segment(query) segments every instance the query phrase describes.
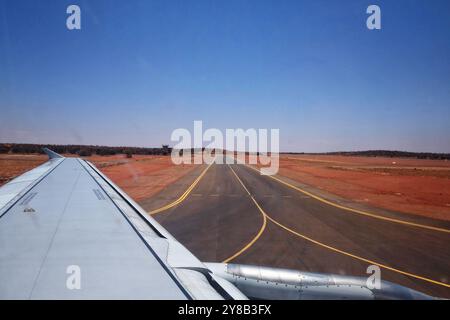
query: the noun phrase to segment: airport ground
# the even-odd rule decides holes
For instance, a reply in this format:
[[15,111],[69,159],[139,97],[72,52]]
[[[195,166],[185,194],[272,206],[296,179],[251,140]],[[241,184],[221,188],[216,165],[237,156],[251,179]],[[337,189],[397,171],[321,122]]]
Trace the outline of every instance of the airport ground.
[[[290,268],[305,271],[367,276],[366,269],[371,264],[381,265],[382,279],[398,283],[435,296],[450,298],[450,251],[448,246],[450,238],[450,207],[445,205],[450,202],[447,171],[449,167],[447,161],[400,159],[345,159],[316,156],[287,156],[282,156],[280,174],[272,178],[259,175],[256,168],[243,165],[205,165],[174,168],[169,157],[133,158],[132,160],[119,156],[89,159],[133,197],[182,243],[203,261],[222,261]],[[44,159],[30,158],[27,163],[35,165]],[[378,200],[384,195],[387,200],[393,197],[396,201],[386,201],[387,206]],[[407,180],[420,185],[407,187]],[[26,165],[22,164],[16,171],[25,170]]]
[[[196,169],[157,195],[140,203],[146,209],[183,244],[203,261],[242,263],[296,269],[304,271],[331,273],[346,275],[366,276],[367,267],[372,264],[381,265],[382,279],[404,285],[435,296],[450,298],[449,274],[450,270],[450,252],[448,248],[450,237],[450,222],[373,208],[365,204],[353,203],[337,196],[316,197],[315,189],[282,177],[272,178],[260,175],[255,168],[243,165],[213,165]],[[162,211],[158,209],[178,199],[182,191],[190,188],[190,193],[182,195],[182,201]]]
[[[404,158],[315,155],[303,155],[281,154],[279,175],[314,188],[316,192],[325,196],[335,195],[354,203],[410,214],[444,220],[450,220],[450,161]],[[123,155],[105,156],[94,155],[86,158],[97,166],[132,197],[137,201],[148,199],[187,174],[194,169],[197,165],[174,165],[168,156],[145,156],[135,155],[130,160]],[[0,185],[46,161],[46,155],[26,154],[0,154]]]

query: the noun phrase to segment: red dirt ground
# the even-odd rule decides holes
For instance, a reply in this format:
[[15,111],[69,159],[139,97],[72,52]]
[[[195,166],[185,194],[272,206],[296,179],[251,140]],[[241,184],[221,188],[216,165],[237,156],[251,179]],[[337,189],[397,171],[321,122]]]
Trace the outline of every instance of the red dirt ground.
[[425,160],[398,158],[337,156],[320,155],[281,155],[279,174],[308,185],[319,188],[328,192],[356,202],[362,202],[376,207],[414,214],[445,220],[450,220],[450,161],[440,160]]
[[[334,156],[322,155],[281,155],[279,174],[356,202],[365,203],[373,206],[396,211],[410,213],[445,220],[450,220],[450,161],[408,159],[400,158]],[[169,156],[142,156],[136,155],[129,159],[122,155],[113,156],[96,156],[86,157],[92,162],[134,199],[138,201],[150,197],[168,185],[176,181],[195,168],[195,165],[173,165]],[[43,155],[30,155],[9,154],[0,156],[0,185],[46,161],[47,157]]]
[[16,154],[0,154],[0,186],[6,183],[17,176],[22,174],[27,171],[32,169],[47,161],[48,157],[44,155],[26,154],[28,155]]
[[[168,185],[176,181],[195,168],[195,165],[174,165],[171,160],[171,156],[134,155],[131,159],[127,159],[125,155],[103,156],[94,155],[90,157],[84,157],[93,163],[114,182],[136,201],[140,201],[153,195]],[[0,186],[17,176],[47,161],[47,156],[41,155],[4,154],[0,156]],[[69,157],[74,155],[64,155]]]
[[196,167],[195,165],[174,165],[171,160],[171,156],[146,156],[134,155],[132,159],[127,159],[123,156],[115,156],[117,159],[112,158],[105,161],[105,157],[99,156],[90,157],[89,161],[93,162],[99,169],[136,201],[139,201],[152,196],[167,186],[173,183],[188,173]]

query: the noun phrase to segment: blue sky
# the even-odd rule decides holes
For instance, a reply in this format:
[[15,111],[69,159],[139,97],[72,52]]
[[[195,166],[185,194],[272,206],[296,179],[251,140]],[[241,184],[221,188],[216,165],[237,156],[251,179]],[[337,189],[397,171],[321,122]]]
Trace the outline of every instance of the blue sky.
[[[177,128],[192,129],[194,120],[203,120],[204,128],[280,128],[280,150],[314,152],[346,150],[391,149],[414,151],[450,152],[450,2],[446,0],[346,1],[280,1],[242,0],[126,1],[94,0],[48,1],[0,0],[0,142],[13,142],[156,146],[170,142],[170,133]],[[366,27],[366,7],[371,4],[380,5],[382,13],[382,30],[369,31]],[[82,30],[70,31],[66,28],[66,8],[70,3],[81,6]]]

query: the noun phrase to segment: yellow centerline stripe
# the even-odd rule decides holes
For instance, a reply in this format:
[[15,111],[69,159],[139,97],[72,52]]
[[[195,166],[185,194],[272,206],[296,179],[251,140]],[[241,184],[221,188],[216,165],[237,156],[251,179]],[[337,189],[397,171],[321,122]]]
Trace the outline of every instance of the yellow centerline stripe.
[[151,215],[153,215],[169,209],[179,204],[186,199],[191,192],[202,178],[214,162],[216,160],[214,159],[202,172],[196,179],[180,197],[176,200],[162,207],[148,212]]
[[263,218],[263,222],[258,233],[257,234],[251,241],[240,250],[231,256],[221,262],[226,263],[227,263],[234,259],[240,255],[252,246],[260,237],[264,231],[266,227],[267,223],[267,218],[265,213],[259,205],[246,187],[236,173],[229,164],[228,166],[231,170],[244,189],[248,194],[261,213]]
[[[291,188],[311,197],[321,202],[337,208],[355,213],[366,216],[378,219],[392,222],[425,229],[447,233],[450,233],[449,229],[442,228],[410,222],[398,219],[386,217],[361,210],[355,209],[340,205],[336,203],[327,200],[311,193],[291,184],[276,177],[275,176],[267,175],[268,177],[281,183]],[[249,168],[260,173],[259,170],[248,165],[245,165]]]
[[[264,217],[285,230],[293,234],[306,240],[322,247],[341,254],[370,264],[375,265],[388,270],[404,275],[421,280],[431,283],[450,288],[450,284],[448,284],[418,275],[400,270],[377,262],[333,247],[313,239],[289,228],[277,221],[271,217],[266,213],[252,196],[252,199]],[[230,167],[238,180],[247,192],[249,192],[245,185],[244,185],[242,181],[237,175],[234,170]],[[240,254],[249,248],[257,239],[257,238],[251,241],[239,254]],[[231,258],[228,259],[231,260]]]

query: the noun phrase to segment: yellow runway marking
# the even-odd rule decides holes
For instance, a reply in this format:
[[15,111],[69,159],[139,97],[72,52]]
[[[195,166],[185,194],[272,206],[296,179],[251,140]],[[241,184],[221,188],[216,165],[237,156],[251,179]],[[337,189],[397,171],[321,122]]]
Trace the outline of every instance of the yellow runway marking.
[[[320,242],[293,230],[287,227],[274,219],[267,214],[261,207],[253,197],[245,186],[242,181],[231,167],[230,167],[238,180],[251,197],[253,201],[264,217],[264,229],[266,224],[266,219],[268,219],[273,223],[285,230],[303,239],[327,249],[355,259],[361,261],[374,265],[376,265],[380,267],[394,272],[414,278],[445,287],[450,288],[450,284],[448,284],[418,275],[400,270],[377,262],[336,248]],[[263,228],[255,238],[240,251],[223,262],[228,262],[244,252],[246,250],[259,238],[263,230]]]
[[244,189],[248,194],[250,196],[254,203],[257,207],[262,215],[263,219],[263,222],[261,227],[259,231],[255,237],[246,245],[240,250],[233,255],[223,261],[223,263],[227,263],[240,255],[252,246],[260,237],[264,231],[266,227],[267,223],[267,219],[266,215],[262,209],[253,197],[249,191],[235,172],[231,167],[229,164],[228,166],[231,170]]
[[196,179],[189,187],[178,199],[171,203],[162,207],[148,212],[151,215],[153,215],[169,209],[179,204],[186,199],[191,192],[202,178],[214,162],[214,160],[212,163],[208,165]]
[[[268,177],[281,183],[308,196],[328,205],[344,210],[348,211],[362,215],[378,219],[392,222],[406,225],[436,231],[447,233],[450,233],[449,229],[442,228],[410,222],[402,220],[378,215],[368,212],[343,206],[325,199],[311,193],[289,183],[278,178],[270,175],[266,177]],[[248,165],[245,165],[249,168],[260,173],[259,170]]]

